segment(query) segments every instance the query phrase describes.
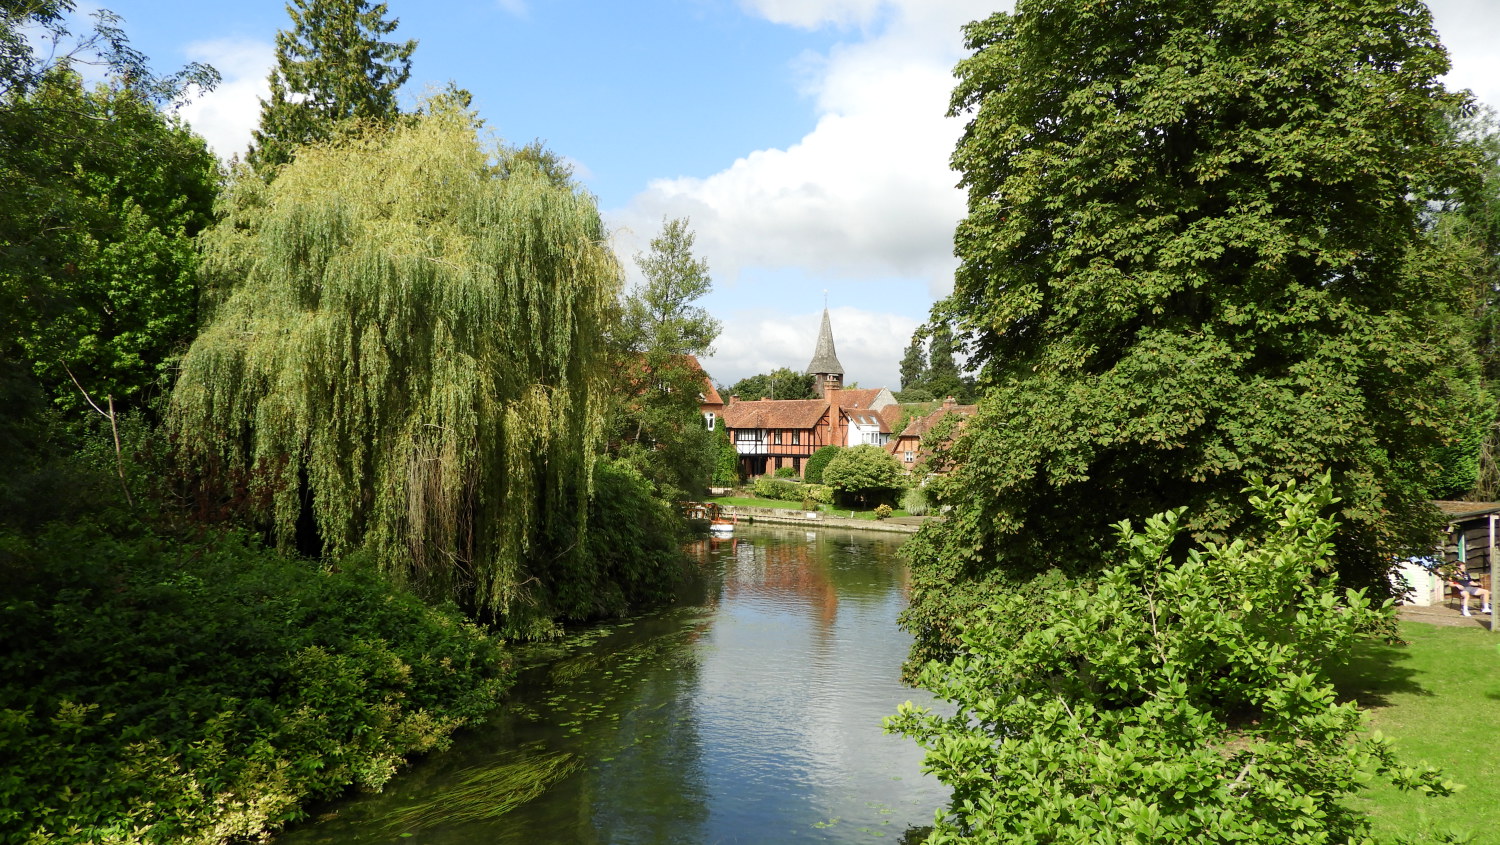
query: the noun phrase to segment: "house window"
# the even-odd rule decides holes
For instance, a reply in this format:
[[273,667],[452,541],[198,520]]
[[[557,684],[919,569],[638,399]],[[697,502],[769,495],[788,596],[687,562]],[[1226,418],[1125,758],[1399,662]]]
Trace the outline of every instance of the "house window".
[[705,416],[707,430],[711,431],[715,430],[716,416],[713,412],[707,412]]
[[778,430],[774,434],[774,444],[778,445],[782,445],[782,431]]
[[791,445],[800,445],[800,431],[795,430],[791,432]]
[[760,430],[750,429],[739,429],[735,431],[735,441],[757,442],[763,439]]
[[914,461],[914,451],[908,450],[904,452],[904,461],[909,463]]

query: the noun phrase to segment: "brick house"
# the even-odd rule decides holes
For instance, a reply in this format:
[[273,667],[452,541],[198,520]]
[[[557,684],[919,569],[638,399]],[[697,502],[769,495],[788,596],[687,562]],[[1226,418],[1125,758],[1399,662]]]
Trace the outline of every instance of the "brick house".
[[964,417],[972,415],[977,409],[977,405],[958,405],[951,395],[937,408],[926,415],[912,419],[904,429],[889,442],[887,448],[900,462],[902,466],[910,470],[931,451],[923,447],[923,440],[931,429],[941,420],[949,414],[957,414]]

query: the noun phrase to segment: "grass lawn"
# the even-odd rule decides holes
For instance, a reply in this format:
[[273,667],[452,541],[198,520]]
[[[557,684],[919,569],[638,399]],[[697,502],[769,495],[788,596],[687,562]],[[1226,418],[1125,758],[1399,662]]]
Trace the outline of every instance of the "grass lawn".
[[[799,502],[751,497],[737,497],[727,496],[706,499],[722,506],[737,506],[775,508],[801,511],[803,508]],[[873,509],[863,510],[854,510],[826,505],[818,505],[820,512],[835,516],[872,520],[876,519]],[[910,515],[902,509],[894,509],[892,517],[900,517]]]
[[1371,642],[1359,648],[1350,664],[1334,672],[1339,689],[1369,711],[1371,726],[1394,738],[1400,759],[1406,763],[1426,762],[1442,768],[1447,779],[1465,785],[1453,798],[1431,798],[1376,782],[1358,801],[1375,819],[1377,837],[1383,841],[1398,833],[1416,835],[1432,830],[1455,830],[1473,834],[1475,844],[1500,842],[1500,748],[1500,636],[1478,628],[1453,628],[1405,621],[1399,630],[1409,645],[1393,646]]

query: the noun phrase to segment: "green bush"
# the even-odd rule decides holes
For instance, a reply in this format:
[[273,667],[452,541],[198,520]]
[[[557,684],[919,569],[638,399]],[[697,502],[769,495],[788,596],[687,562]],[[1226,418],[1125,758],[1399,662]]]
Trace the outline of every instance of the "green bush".
[[903,487],[907,478],[906,473],[894,457],[882,447],[866,444],[841,450],[829,463],[823,473],[824,481],[844,496],[846,500],[857,502],[862,506],[871,501],[883,503],[894,500],[895,496]]
[[765,498],[788,501],[800,501],[807,492],[806,486],[799,482],[763,476],[755,480],[753,489],[756,495]]
[[670,504],[654,497],[651,482],[634,468],[619,461],[600,459],[594,470],[594,491],[590,503],[587,541],[588,558],[594,562],[587,575],[559,588],[558,593],[563,606],[577,608],[576,620],[622,615],[631,608],[668,599],[685,571],[681,544],[684,539],[684,524]]
[[881,504],[876,507],[873,512],[877,520],[882,520],[890,518],[894,514],[894,510],[889,504]]
[[831,445],[820,448],[810,456],[804,468],[803,478],[805,482],[819,484],[823,483],[822,473],[827,464],[841,451],[841,447]]
[[818,503],[823,504],[832,504],[834,499],[834,492],[832,488],[826,485],[816,484],[803,485],[806,487],[806,495]]
[[774,477],[780,479],[794,479],[798,478],[797,470],[792,467],[783,466],[778,468],[774,471]]
[[904,491],[901,500],[901,508],[910,515],[917,516],[925,515],[928,510],[928,503],[926,493],[922,487],[913,487]]
[[0,842],[217,842],[249,839],[303,816],[303,803],[333,796],[352,784],[379,788],[408,755],[444,747],[452,730],[489,712],[509,682],[509,661],[497,643],[451,610],[435,610],[386,586],[369,561],[351,557],[329,572],[313,562],[284,558],[235,536],[215,535],[190,543],[139,527],[105,526],[87,518],[70,525],[53,524],[34,534],[0,533],[0,756],[7,761],[0,796]]
[[1332,572],[1334,523],[1321,515],[1333,502],[1327,477],[1314,490],[1257,488],[1249,503],[1270,528],[1263,542],[1208,543],[1177,562],[1168,558],[1184,527],[1182,510],[1151,517],[1141,534],[1120,523],[1121,564],[1104,570],[1096,584],[1053,579],[1049,589],[1004,595],[962,632],[960,653],[952,663],[929,663],[918,682],[958,707],[951,717],[906,703],[886,727],[915,739],[927,750],[925,767],[952,789],[952,797],[930,840],[954,843],[1031,842],[1311,843],[1368,841],[1369,821],[1347,800],[1375,773],[1402,786],[1441,796],[1453,790],[1433,769],[1400,766],[1388,740],[1364,733],[1357,705],[1338,702],[1325,670],[1329,660],[1345,655],[1360,635],[1390,625],[1390,602],[1375,608],[1362,591],[1340,590]]
[[715,466],[712,482],[715,487],[731,487],[740,483],[741,479],[739,471],[739,458],[738,453],[731,439],[727,428],[721,426],[718,430],[718,435],[716,439]]

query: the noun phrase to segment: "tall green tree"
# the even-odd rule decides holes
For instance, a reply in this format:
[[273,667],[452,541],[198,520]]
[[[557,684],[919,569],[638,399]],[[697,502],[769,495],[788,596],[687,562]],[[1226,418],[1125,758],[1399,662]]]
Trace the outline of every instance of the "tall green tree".
[[712,289],[707,260],[693,256],[694,235],[686,218],[664,219],[661,231],[651,240],[649,251],[634,256],[643,276],[642,283],[626,292],[623,302],[615,386],[610,395],[616,398],[608,432],[615,454],[635,466],[669,501],[701,495],[715,474],[716,442],[699,409],[710,382],[693,356],[709,353],[721,324],[696,302]]
[[905,391],[915,389],[923,386],[926,380],[927,368],[926,341],[920,330],[914,332],[899,364],[900,380],[900,390]]
[[1190,534],[1200,540],[1231,536],[1247,519],[1239,492],[1256,473],[1276,481],[1333,472],[1342,514],[1334,545],[1346,582],[1377,587],[1393,554],[1430,545],[1437,518],[1427,501],[1436,448],[1455,437],[1466,391],[1450,377],[1469,352],[1455,317],[1466,299],[1462,262],[1425,235],[1426,204],[1472,178],[1473,157],[1446,138],[1442,116],[1462,100],[1436,81],[1449,67],[1425,7],[1407,0],[1261,0],[1018,1],[1016,8],[966,27],[971,56],[960,63],[951,112],[969,119],[952,160],[968,193],[969,212],[955,235],[961,266],[937,317],[956,326],[981,369],[985,400],[953,450],[958,469],[940,487],[950,516],[911,545],[915,595],[905,623],[917,634],[917,655],[940,654],[955,643],[953,619],[1054,567],[1076,577],[1095,571],[1110,554],[1094,541],[1121,519],[1187,506]]
[[936,399],[940,400],[950,396],[955,397],[960,403],[967,404],[972,400],[972,387],[970,381],[963,377],[957,362],[952,329],[945,324],[940,323],[932,328],[928,357],[928,365],[923,386]]
[[410,57],[418,43],[414,39],[401,42],[382,40],[398,27],[399,19],[386,20],[386,3],[371,4],[366,0],[293,0],[286,6],[293,28],[277,32],[277,66],[270,76],[271,98],[261,102],[261,118],[246,159],[259,171],[267,172],[290,161],[299,145],[328,139],[339,125],[354,121],[388,122],[401,114],[395,95],[410,75]]
[[390,577],[497,619],[514,635],[544,633],[554,617],[583,617],[605,610],[594,603],[614,576],[585,552],[586,511],[599,427],[604,339],[620,285],[619,265],[604,247],[602,222],[592,197],[556,184],[537,167],[494,165],[505,153],[480,145],[470,113],[456,108],[437,108],[394,131],[381,129],[304,150],[269,184],[242,171],[229,193],[223,220],[204,235],[204,274],[223,298],[186,356],[172,400],[172,428],[183,457],[213,492],[241,493],[246,506],[287,547],[311,527],[329,555],[364,548]]

